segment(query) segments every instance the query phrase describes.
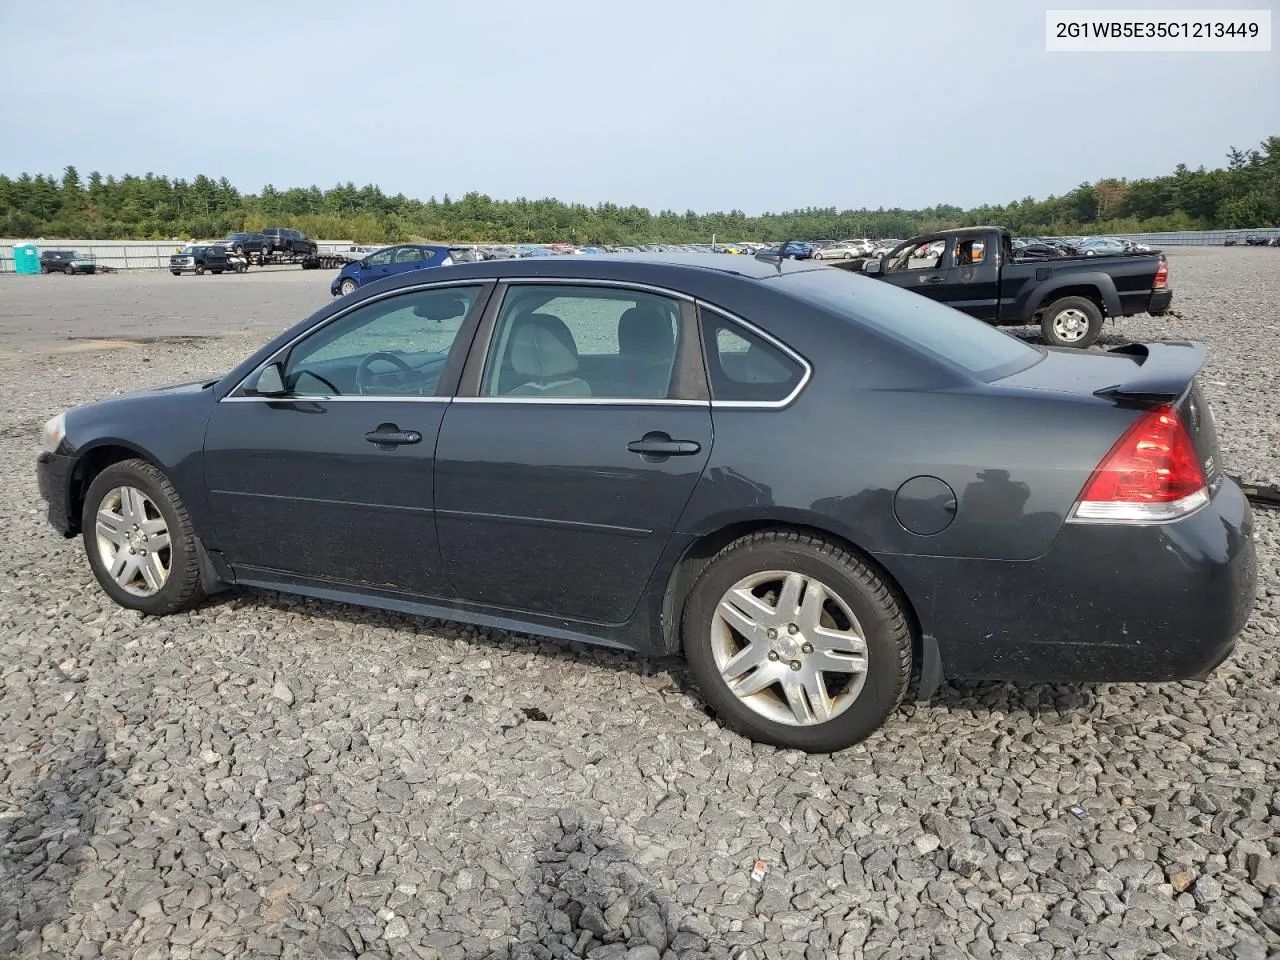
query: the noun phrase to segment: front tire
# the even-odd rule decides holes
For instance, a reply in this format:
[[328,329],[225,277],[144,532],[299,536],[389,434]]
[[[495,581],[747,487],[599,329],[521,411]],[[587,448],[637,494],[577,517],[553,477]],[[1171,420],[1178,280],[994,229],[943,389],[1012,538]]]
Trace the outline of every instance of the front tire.
[[1082,297],[1066,297],[1052,303],[1046,311],[1041,322],[1042,338],[1051,346],[1083,349],[1093,344],[1101,333],[1103,322],[1102,312],[1094,302]]
[[340,292],[343,296],[347,296],[353,293],[357,290],[358,286],[354,280],[347,278],[342,281],[339,288]]
[[165,615],[186,609],[203,599],[194,533],[185,505],[165,474],[144,460],[136,459],[115,463],[101,472],[89,486],[81,515],[82,536],[90,566],[101,587],[118,605],[150,615]]
[[881,577],[853,553],[822,539],[777,529],[754,534],[730,544],[712,559],[690,591],[681,623],[685,654],[697,683],[721,723],[754,741],[817,753],[835,752],[857,743],[873,733],[900,704],[908,686],[912,665],[912,638],[902,609]]
[[67,265],[64,269],[64,273],[68,276],[72,276],[75,275],[75,269],[73,265]]

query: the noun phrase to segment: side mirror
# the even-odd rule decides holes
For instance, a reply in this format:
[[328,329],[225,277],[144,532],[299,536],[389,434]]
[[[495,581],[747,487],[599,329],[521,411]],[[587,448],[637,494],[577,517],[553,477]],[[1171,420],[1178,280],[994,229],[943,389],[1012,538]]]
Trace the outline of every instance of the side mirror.
[[257,394],[264,396],[284,396],[287,392],[283,380],[281,363],[271,363],[261,371],[258,377],[254,388]]
[[862,269],[865,274],[874,275],[882,273],[882,261],[876,258],[865,260]]

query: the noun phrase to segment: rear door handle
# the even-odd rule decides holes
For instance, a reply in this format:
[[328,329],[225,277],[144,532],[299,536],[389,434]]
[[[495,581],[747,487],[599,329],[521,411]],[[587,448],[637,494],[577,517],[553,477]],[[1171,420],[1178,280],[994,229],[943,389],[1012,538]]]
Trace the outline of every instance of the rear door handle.
[[365,434],[366,441],[376,444],[381,447],[388,448],[395,446],[418,443],[423,439],[420,432],[411,430],[407,431],[392,430],[388,431],[380,430],[374,430]]
[[666,434],[651,434],[642,439],[629,442],[626,448],[631,452],[650,457],[686,456],[698,454],[702,447],[697,441],[673,440]]

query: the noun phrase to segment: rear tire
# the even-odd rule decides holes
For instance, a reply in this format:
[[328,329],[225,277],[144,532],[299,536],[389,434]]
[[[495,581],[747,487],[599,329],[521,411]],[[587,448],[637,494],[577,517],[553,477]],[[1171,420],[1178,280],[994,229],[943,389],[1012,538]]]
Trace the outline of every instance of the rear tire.
[[[720,722],[744,736],[763,743],[817,753],[835,752],[857,743],[873,733],[902,702],[911,676],[913,640],[904,613],[887,584],[855,554],[825,540],[791,531],[773,530],[750,535],[727,546],[711,560],[690,591],[681,621],[684,652],[698,685]],[[794,607],[785,599],[788,581],[793,584]],[[812,592],[817,605],[809,612],[803,602]],[[728,677],[747,693],[735,692]],[[747,603],[725,601],[745,595]],[[840,670],[843,664],[858,664],[853,670]],[[757,657],[742,657],[755,648]]]
[[1041,322],[1042,337],[1050,346],[1084,349],[1093,344],[1101,333],[1103,322],[1102,312],[1093,301],[1082,297],[1066,297],[1053,302],[1045,312]]
[[167,615],[193,606],[204,598],[193,529],[185,505],[165,474],[145,460],[133,459],[113,464],[101,472],[88,487],[81,516],[82,535],[90,567],[103,590],[120,606],[150,615]]

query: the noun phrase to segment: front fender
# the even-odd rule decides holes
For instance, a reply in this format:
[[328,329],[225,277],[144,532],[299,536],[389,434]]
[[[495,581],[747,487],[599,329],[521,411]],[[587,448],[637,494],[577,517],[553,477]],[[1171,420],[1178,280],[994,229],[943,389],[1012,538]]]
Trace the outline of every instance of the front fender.
[[181,497],[198,531],[207,515],[207,502],[203,477],[203,445],[205,428],[214,408],[213,390],[195,385],[113,398],[73,409],[66,414],[66,444],[73,461],[72,476],[76,476],[95,455],[107,448],[116,448],[148,461],[166,474]]

